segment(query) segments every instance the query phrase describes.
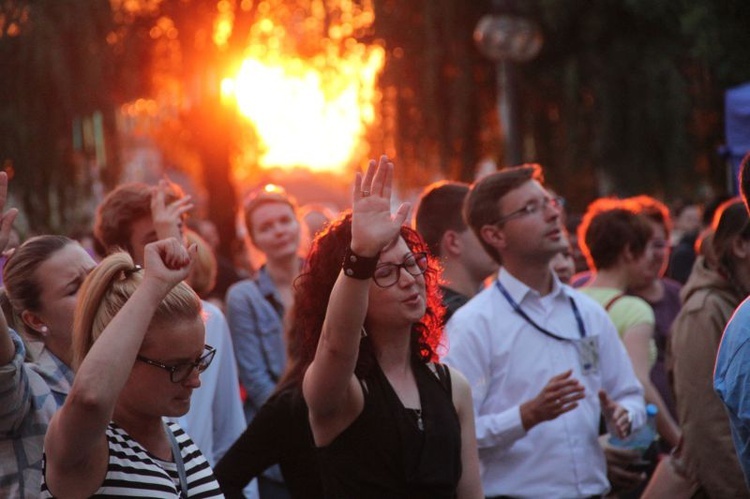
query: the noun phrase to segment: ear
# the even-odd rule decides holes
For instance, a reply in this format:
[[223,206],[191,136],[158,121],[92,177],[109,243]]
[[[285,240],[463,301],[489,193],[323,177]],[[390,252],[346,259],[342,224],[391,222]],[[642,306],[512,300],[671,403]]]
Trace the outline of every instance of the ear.
[[21,314],[21,318],[25,325],[32,331],[37,334],[42,336],[46,336],[49,332],[48,328],[44,322],[39,316],[28,310],[24,310]]
[[495,225],[486,224],[480,230],[480,238],[486,243],[499,250],[505,248],[507,242],[502,228]]
[[622,251],[619,258],[625,263],[629,263],[635,260],[635,258],[630,245],[629,243]]
[[459,235],[456,231],[450,230],[446,230],[443,235],[441,239],[441,255],[447,256],[448,255],[460,255],[462,251],[462,243],[461,239]]

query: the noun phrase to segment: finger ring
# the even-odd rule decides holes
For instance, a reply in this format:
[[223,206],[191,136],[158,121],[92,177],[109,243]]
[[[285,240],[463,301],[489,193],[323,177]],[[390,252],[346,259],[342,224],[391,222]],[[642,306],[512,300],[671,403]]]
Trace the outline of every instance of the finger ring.
[[363,197],[367,197],[370,196],[370,191],[368,190],[364,190],[361,192],[361,196]]

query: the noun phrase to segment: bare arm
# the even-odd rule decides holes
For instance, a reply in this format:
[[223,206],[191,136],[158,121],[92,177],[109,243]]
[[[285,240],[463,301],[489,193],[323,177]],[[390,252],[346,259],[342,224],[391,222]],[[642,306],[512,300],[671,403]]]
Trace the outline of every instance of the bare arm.
[[53,417],[45,438],[45,450],[47,458],[46,477],[50,490],[56,492],[65,491],[75,495],[90,495],[99,487],[106,471],[108,459],[108,448],[105,433],[120,393],[128,380],[133,364],[156,308],[172,287],[185,278],[189,269],[190,255],[177,239],[169,239],[146,245],[144,278],[135,292],[107,326],[88,352],[78,371],[70,393],[60,411]]
[[[8,185],[8,177],[6,172],[0,172],[0,214],[0,247],[0,253],[4,252],[8,243],[13,223],[18,213],[17,209],[13,208],[4,212],[7,199]],[[14,358],[15,352],[15,347],[11,339],[4,315],[0,327],[0,366],[8,364]]]
[[[341,272],[332,290],[319,342],[314,359],[307,371],[303,383],[303,394],[309,408],[311,427],[317,445],[326,445],[353,421],[362,409],[364,398],[354,374],[359,348],[360,332],[365,319],[370,281],[351,278]],[[372,160],[363,179],[358,172],[355,180],[353,196],[351,249],[355,254],[365,257],[376,257],[383,248],[397,237],[408,212],[408,205],[402,205],[394,216],[390,211],[391,188],[393,173],[393,165],[384,155],[376,166]],[[367,191],[371,195],[363,196],[361,191]]]
[[649,353],[650,345],[653,334],[653,324],[640,324],[627,329],[623,335],[623,342],[633,365],[634,371],[638,379],[644,387],[644,395],[647,402],[655,404],[658,408],[657,423],[657,429],[660,435],[672,446],[676,446],[680,437],[680,431],[678,426],[671,416],[666,405],[658,391],[650,379],[650,366]]
[[476,439],[474,415],[471,389],[465,377],[458,370],[450,369],[452,386],[453,402],[459,417],[461,432],[461,452],[462,474],[458,486],[457,495],[459,499],[480,499],[484,497],[480,476],[478,450]]

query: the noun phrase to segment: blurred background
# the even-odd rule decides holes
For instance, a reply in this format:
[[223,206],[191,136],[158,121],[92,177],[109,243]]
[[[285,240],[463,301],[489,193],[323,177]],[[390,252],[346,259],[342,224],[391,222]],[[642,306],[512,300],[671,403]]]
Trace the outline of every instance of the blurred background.
[[166,174],[198,198],[198,215],[216,221],[227,247],[233,234],[235,201],[247,190],[268,181],[284,184],[302,203],[323,202],[346,208],[351,173],[384,152],[397,160],[400,198],[411,199],[425,184],[442,178],[470,181],[483,172],[524,161],[544,164],[549,184],[568,200],[569,210],[581,212],[590,201],[600,195],[649,193],[672,204],[702,202],[733,191],[733,165],[750,147],[750,86],[750,3],[745,0],[157,0],[0,0],[0,165],[12,178],[13,203],[23,211],[22,231],[70,233],[90,227],[93,210],[103,194],[119,182],[133,180],[153,182]]

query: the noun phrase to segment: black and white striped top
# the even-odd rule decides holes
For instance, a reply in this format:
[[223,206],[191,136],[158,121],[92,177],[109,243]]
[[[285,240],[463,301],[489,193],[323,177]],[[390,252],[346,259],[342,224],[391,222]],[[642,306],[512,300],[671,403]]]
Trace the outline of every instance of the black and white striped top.
[[[175,463],[162,461],[150,454],[123,429],[111,422],[106,431],[109,448],[109,460],[108,471],[102,484],[92,497],[134,497],[179,498],[179,477]],[[209,465],[201,452],[190,438],[178,424],[169,421],[168,426],[175,436],[184,462],[188,485],[188,497],[197,499],[224,497]],[[47,488],[43,475],[40,498],[50,498],[54,497]]]

